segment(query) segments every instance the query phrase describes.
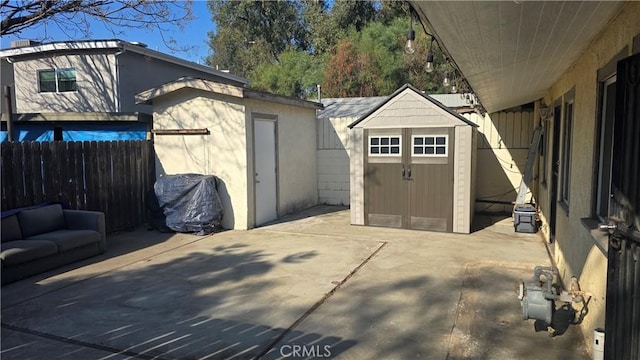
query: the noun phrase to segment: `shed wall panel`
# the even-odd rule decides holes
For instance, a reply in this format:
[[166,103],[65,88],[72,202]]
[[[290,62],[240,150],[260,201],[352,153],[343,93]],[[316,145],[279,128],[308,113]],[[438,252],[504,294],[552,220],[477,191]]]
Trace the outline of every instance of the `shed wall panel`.
[[361,128],[353,128],[350,132],[350,173],[351,171],[350,192],[351,224],[358,225],[364,225],[364,141],[364,130]]

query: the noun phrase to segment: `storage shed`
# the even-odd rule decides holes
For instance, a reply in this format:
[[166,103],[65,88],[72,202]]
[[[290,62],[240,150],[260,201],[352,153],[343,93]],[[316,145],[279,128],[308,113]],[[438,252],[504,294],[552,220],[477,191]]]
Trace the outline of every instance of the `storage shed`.
[[156,175],[194,173],[217,176],[221,181],[218,189],[224,209],[222,225],[230,229],[246,229],[261,225],[282,216],[317,204],[316,139],[315,112],[321,105],[317,103],[263,92],[213,81],[185,77],[136,95],[137,102],[153,104],[153,133],[156,158]]
[[351,170],[351,224],[366,225],[461,233],[469,233],[474,213],[475,185],[476,124],[459,115],[407,83],[370,112],[349,125],[351,150],[350,164]]

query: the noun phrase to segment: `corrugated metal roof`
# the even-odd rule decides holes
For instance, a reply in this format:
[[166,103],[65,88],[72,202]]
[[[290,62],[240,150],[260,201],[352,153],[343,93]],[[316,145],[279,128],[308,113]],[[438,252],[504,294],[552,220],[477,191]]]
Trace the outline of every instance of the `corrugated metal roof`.
[[[339,118],[344,118],[349,117],[360,118],[376,108],[390,97],[386,96],[379,96],[377,97],[363,97],[341,98],[330,98],[322,99],[323,109],[318,112],[318,119]],[[465,107],[469,106],[464,98],[461,97],[461,94],[432,94],[428,96],[439,102],[446,107],[453,109]]]

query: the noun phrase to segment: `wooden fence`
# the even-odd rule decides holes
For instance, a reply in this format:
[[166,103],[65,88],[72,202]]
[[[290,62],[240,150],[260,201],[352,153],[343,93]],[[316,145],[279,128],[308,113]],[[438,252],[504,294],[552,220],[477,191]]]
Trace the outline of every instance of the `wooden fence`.
[[45,202],[60,202],[64,208],[101,211],[105,213],[107,232],[133,228],[147,221],[147,194],[152,190],[155,177],[152,142],[143,140],[141,141],[65,142],[5,142],[1,144],[1,210],[5,210],[39,204]]

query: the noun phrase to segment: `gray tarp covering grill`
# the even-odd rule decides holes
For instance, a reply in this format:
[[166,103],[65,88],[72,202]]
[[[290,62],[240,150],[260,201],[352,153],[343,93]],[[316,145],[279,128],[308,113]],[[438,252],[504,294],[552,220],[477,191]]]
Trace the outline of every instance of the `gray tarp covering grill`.
[[223,210],[217,190],[218,178],[212,175],[186,174],[168,175],[159,178],[154,185],[154,190],[160,207],[166,217],[166,226],[177,232],[194,232],[200,235],[204,235],[213,232],[215,228],[220,226]]

